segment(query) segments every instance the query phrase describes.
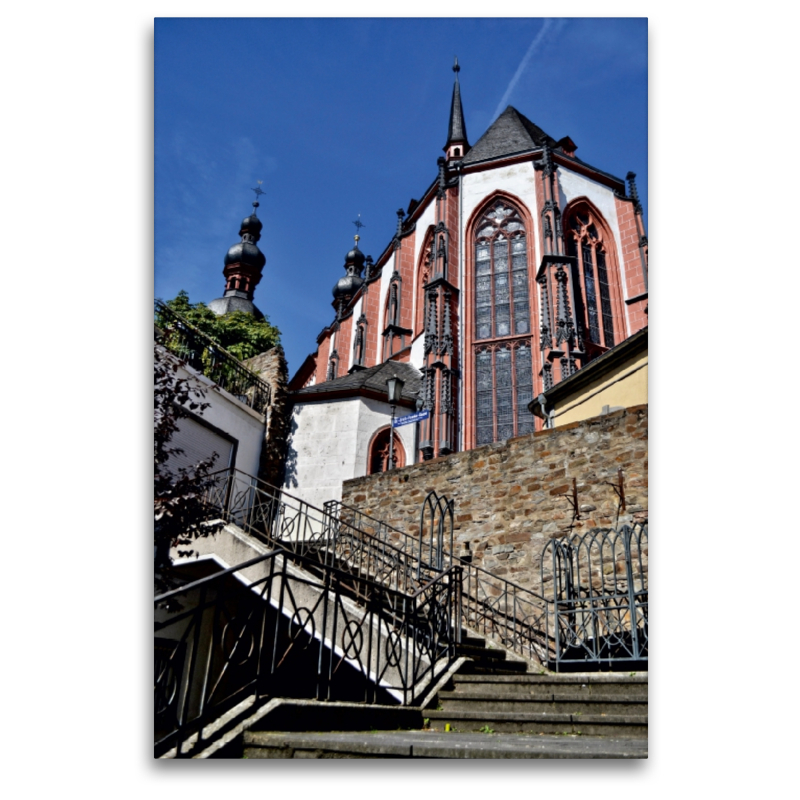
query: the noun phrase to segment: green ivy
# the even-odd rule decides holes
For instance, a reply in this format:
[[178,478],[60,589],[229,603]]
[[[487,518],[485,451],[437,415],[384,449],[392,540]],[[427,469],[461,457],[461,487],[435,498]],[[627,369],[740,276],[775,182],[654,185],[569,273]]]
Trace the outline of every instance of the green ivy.
[[[222,346],[238,359],[244,360],[269,350],[280,342],[280,331],[265,318],[259,321],[248,313],[239,311],[219,316],[212,311],[202,302],[191,303],[187,292],[181,290],[175,298],[164,304]],[[156,323],[163,323],[156,312]]]

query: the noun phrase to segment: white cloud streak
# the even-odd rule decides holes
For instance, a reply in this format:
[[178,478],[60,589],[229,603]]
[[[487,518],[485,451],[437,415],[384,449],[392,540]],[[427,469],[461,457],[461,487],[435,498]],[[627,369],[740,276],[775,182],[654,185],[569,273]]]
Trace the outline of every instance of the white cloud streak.
[[514,89],[532,56],[549,31],[555,27],[556,34],[564,25],[564,20],[559,20],[554,24],[553,20],[549,19],[545,19],[542,27],[531,43],[509,84],[491,119],[492,122],[500,115],[505,108]]

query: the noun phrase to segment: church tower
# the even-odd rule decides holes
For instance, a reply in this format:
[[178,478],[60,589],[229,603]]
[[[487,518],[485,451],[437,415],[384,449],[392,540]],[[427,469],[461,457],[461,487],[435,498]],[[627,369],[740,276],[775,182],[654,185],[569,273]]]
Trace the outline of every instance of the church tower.
[[223,296],[212,301],[208,306],[213,312],[220,316],[235,311],[243,311],[252,315],[258,319],[263,319],[264,315],[253,303],[254,290],[261,279],[266,258],[257,246],[263,226],[256,213],[259,203],[256,199],[253,203],[253,213],[242,221],[239,233],[241,241],[231,246],[225,256],[223,274],[226,280],[225,290]]

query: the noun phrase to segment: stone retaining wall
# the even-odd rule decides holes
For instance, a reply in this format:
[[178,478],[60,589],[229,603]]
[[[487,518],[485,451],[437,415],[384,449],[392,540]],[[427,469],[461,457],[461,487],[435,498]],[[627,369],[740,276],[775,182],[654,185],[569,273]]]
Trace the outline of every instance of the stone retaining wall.
[[[613,526],[647,520],[648,406],[642,405],[560,427],[442,457],[386,473],[344,481],[342,501],[414,536],[418,534],[420,508],[428,492],[433,490],[455,500],[455,551],[462,555],[468,549],[474,564],[532,589],[539,585],[539,556],[549,539],[598,527]],[[619,484],[618,470],[622,468],[626,511],[621,512],[619,495],[610,484]],[[579,513],[576,519],[571,504],[574,477],[577,485]]]
[[283,479],[283,472],[286,453],[286,443],[291,416],[291,410],[288,403],[288,371],[283,349],[279,344],[270,350],[253,357],[244,362],[247,367],[262,378],[271,387],[271,403],[268,410],[264,444],[261,451],[260,464],[258,478],[274,486],[280,486]]

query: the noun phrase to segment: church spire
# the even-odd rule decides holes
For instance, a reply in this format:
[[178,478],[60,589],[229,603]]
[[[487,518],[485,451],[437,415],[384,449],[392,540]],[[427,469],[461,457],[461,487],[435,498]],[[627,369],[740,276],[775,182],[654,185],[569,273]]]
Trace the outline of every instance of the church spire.
[[[241,241],[231,246],[225,256],[223,274],[226,280],[225,291],[222,297],[213,301],[207,306],[219,316],[235,311],[243,311],[252,315],[259,319],[263,318],[263,314],[253,303],[254,289],[261,279],[266,260],[257,244],[260,238],[263,225],[257,216],[256,211],[260,204],[257,199],[252,203],[253,212],[242,221],[239,232]],[[253,189],[257,198],[264,192],[260,189],[260,180],[257,188]]]
[[469,148],[460,92],[460,87],[458,76],[460,69],[456,56],[453,68],[455,79],[452,97],[447,142],[443,149],[446,153],[448,161],[455,159],[460,160],[468,152]]

